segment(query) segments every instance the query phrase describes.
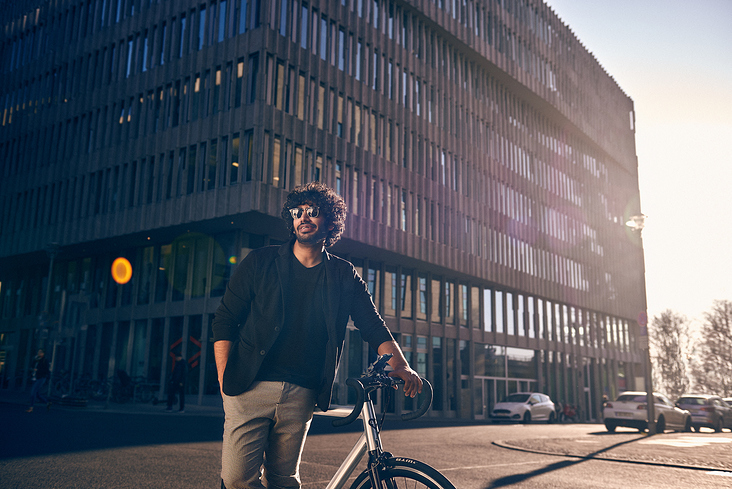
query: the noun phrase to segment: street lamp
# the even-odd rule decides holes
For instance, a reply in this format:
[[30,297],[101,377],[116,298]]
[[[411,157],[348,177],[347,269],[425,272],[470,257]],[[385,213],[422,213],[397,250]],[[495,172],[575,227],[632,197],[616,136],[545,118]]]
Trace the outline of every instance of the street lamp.
[[624,224],[634,230],[638,231],[639,233],[643,230],[645,223],[646,216],[644,214],[635,215],[630,217],[628,221]]
[[[648,428],[649,434],[655,434],[656,430],[655,413],[655,400],[653,395],[652,372],[652,368],[647,324],[648,320],[646,311],[644,309],[638,316],[638,324],[640,328],[640,347],[645,350],[645,356],[644,360],[645,366],[645,388],[647,395],[647,406]],[[640,238],[644,228],[646,216],[643,214],[639,214],[630,217],[624,225],[637,232]]]

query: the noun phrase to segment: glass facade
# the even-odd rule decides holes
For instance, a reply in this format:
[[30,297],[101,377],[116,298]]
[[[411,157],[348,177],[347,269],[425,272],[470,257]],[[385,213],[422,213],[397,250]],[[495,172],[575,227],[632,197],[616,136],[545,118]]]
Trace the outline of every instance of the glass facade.
[[[0,15],[4,30],[0,42],[0,158],[0,374],[2,388],[26,388],[31,349],[56,342],[59,368],[104,380],[120,369],[164,386],[176,350],[189,360],[189,391],[201,402],[217,393],[210,335],[211,318],[236,264],[252,249],[288,239],[277,214],[288,189],[315,179],[334,187],[350,206],[345,234],[331,251],[354,262],[381,312],[415,367],[435,384],[435,416],[482,418],[497,398],[519,389],[536,389],[580,405],[591,419],[603,394],[634,386],[640,361],[635,318],[645,306],[641,242],[624,231],[626,213],[640,214],[632,102],[548,7],[534,0],[445,2],[408,6],[387,0],[316,3],[299,0],[128,1],[50,2],[38,6],[32,1],[12,2]],[[354,331],[348,336],[335,390],[335,402],[348,402],[344,379],[359,373],[371,356]],[[132,281],[118,285],[108,274],[113,259],[123,256],[133,264]]]

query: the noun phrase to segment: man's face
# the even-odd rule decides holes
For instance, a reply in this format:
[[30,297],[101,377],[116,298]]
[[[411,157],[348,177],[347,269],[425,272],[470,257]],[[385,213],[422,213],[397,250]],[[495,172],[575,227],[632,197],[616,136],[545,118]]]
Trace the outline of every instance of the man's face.
[[[315,244],[324,241],[327,236],[328,230],[325,225],[325,218],[322,212],[316,207],[310,204],[303,204],[296,207],[301,210],[300,217],[293,216],[293,228],[297,241],[302,244]],[[307,212],[310,207],[315,211]],[[315,217],[311,217],[312,213]]]

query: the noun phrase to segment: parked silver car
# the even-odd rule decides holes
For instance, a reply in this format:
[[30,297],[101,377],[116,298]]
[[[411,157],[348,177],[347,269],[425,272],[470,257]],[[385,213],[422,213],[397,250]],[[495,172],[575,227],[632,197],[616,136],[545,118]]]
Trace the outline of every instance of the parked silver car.
[[545,421],[552,424],[556,420],[555,407],[551,399],[547,395],[540,393],[520,392],[511,394],[495,405],[490,415],[492,422],[496,423],[500,421],[508,421],[528,423],[532,421]]
[[[615,401],[607,402],[604,409],[604,423],[608,432],[614,432],[617,427],[628,427],[643,431],[648,428],[647,397],[645,392],[629,391],[620,394]],[[679,431],[691,431],[691,416],[689,412],[673,405],[668,398],[658,393],[654,393],[654,406],[656,421],[656,433],[662,433],[667,429]]]
[[684,395],[678,399],[676,404],[679,408],[688,410],[691,415],[693,428],[698,431],[702,427],[712,428],[715,432],[721,432],[724,428],[728,428],[732,430],[732,408],[721,397],[714,395]]

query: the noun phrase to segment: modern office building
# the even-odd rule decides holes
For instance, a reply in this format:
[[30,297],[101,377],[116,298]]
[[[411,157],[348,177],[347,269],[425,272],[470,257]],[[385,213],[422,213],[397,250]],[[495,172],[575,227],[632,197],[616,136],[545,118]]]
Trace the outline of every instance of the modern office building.
[[[37,347],[52,353],[54,374],[106,380],[119,370],[164,386],[176,351],[190,363],[188,389],[195,402],[206,403],[218,396],[210,324],[233,268],[251,249],[288,239],[279,214],[285,195],[296,185],[318,179],[337,189],[350,207],[344,238],[330,250],[352,261],[370,288],[376,305],[415,367],[435,384],[434,416],[484,419],[498,398],[515,391],[542,391],[556,400],[577,405],[585,419],[598,418],[602,395],[642,386],[644,352],[638,314],[646,310],[642,239],[623,223],[640,212],[633,102],[549,7],[537,0],[8,0],[0,2],[2,34],[0,41],[0,367],[3,389],[27,389],[30,363]],[[335,391],[336,402],[347,403],[346,377],[359,374],[372,355],[354,330],[349,333]],[[132,280],[120,285],[111,278],[111,264],[121,256],[132,264]]]

